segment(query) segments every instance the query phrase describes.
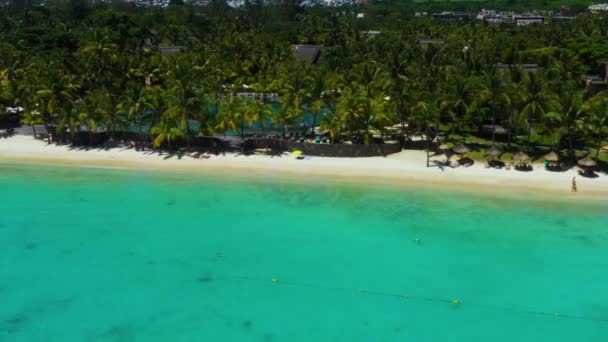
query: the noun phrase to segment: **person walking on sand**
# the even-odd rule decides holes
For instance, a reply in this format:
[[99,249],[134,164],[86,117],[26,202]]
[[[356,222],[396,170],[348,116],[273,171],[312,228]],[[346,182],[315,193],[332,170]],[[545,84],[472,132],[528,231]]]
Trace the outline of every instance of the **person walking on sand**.
[[577,192],[577,188],[576,177],[574,177],[572,178],[571,191],[573,192]]

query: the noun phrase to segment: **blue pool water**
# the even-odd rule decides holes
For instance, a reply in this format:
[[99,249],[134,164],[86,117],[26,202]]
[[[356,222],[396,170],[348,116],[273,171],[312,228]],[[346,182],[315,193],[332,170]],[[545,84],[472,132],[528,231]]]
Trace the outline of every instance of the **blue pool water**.
[[0,341],[497,341],[608,341],[608,214],[603,203],[569,203],[540,198],[503,198],[417,188],[355,185],[316,180],[289,181],[272,175],[248,179],[229,176],[8,165],[0,165]]

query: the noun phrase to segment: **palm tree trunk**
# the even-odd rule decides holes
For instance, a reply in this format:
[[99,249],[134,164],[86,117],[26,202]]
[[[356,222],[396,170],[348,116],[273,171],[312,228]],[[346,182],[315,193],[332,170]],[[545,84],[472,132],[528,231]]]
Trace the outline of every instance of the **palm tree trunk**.
[[457,133],[461,135],[462,139],[462,143],[465,144],[466,142],[466,137],[464,133],[464,119],[460,121],[459,122],[457,130]]
[[490,108],[492,111],[492,146],[496,145],[495,144],[495,134],[496,116],[496,111],[494,107],[494,105],[493,104]]
[[318,114],[318,112],[315,112],[313,115],[313,117],[311,125],[311,134],[314,135],[315,133],[314,131],[316,119]]
[[600,135],[598,138],[596,154],[595,155],[596,160],[599,156],[600,151],[603,139],[603,136]]
[[428,128],[426,130],[425,136],[426,134],[426,143],[427,141],[426,148],[426,167],[430,167],[430,142]]
[[[141,146],[139,146],[140,148],[139,149],[143,149],[143,141],[142,123],[142,119],[140,117],[138,128],[138,138],[139,142],[136,142]],[[138,150],[138,147],[136,145],[136,150]]]
[[572,134],[571,130],[572,130],[571,124],[568,124],[567,127],[567,131],[569,147],[569,154],[572,155],[573,153],[573,145]]
[[513,111],[511,111],[509,117],[509,124],[507,132],[508,133],[507,140],[507,147],[509,148],[511,147],[512,131],[512,125]]
[[32,123],[31,125],[33,132],[35,140],[37,138],[37,134],[36,129],[34,124]]
[[191,145],[190,133],[189,120],[186,120],[186,144],[189,149]]
[[492,129],[492,146],[496,145],[495,144],[495,127],[496,127],[495,123],[496,119],[495,121],[495,116],[493,116]]
[[47,143],[50,144],[51,142],[51,132],[49,122],[48,115],[44,115],[43,122],[44,120],[44,126],[47,133]]
[[114,141],[115,136],[114,131],[115,122],[115,118],[114,116],[116,115],[115,108],[114,99],[112,95],[109,95],[110,101],[110,110],[109,125],[109,129],[110,141]]

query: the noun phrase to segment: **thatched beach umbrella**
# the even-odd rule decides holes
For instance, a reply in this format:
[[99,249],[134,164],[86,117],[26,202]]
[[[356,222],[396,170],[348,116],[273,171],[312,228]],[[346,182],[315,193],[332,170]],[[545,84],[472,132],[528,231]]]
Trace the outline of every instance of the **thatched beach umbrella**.
[[587,168],[591,168],[597,165],[596,161],[589,157],[585,157],[585,158],[578,160],[578,162],[577,162],[579,166]]
[[519,152],[513,156],[513,160],[516,168],[527,169],[530,167],[531,158],[525,153],[523,152]]
[[494,146],[493,146],[486,150],[486,155],[488,156],[492,156],[490,157],[495,158],[501,154],[502,152],[501,150]]
[[530,161],[530,157],[525,153],[523,152],[519,152],[513,156],[513,160],[517,162],[526,162]]
[[560,159],[559,155],[555,152],[551,151],[553,152],[551,152],[544,156],[545,164],[545,168],[548,170],[556,171],[558,169],[562,169],[558,167],[558,163]]
[[453,148],[453,151],[458,154],[465,154],[470,152],[471,150],[469,147],[463,144],[459,144]]
[[530,162],[530,157],[525,153],[520,151],[516,154],[512,158],[516,165],[528,165]]
[[554,162],[554,163],[559,161],[559,159],[560,159],[558,154],[554,152],[551,152],[544,156],[544,158],[545,160],[550,162]]

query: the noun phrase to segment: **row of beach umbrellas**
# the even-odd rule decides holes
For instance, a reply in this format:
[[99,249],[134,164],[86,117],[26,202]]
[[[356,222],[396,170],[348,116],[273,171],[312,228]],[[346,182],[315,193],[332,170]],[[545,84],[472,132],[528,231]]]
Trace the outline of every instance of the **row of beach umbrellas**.
[[[586,157],[577,161],[577,165],[584,167],[593,167],[597,165],[596,161],[590,157]],[[512,159],[516,162],[523,163],[532,161],[531,159],[525,152],[519,152],[514,155]],[[452,149],[454,153],[462,155],[470,152],[471,148],[463,144],[459,144]],[[495,158],[502,154],[501,150],[494,145],[486,150],[486,155]],[[544,160],[551,162],[559,162],[560,159],[558,154],[553,151],[544,156]]]

